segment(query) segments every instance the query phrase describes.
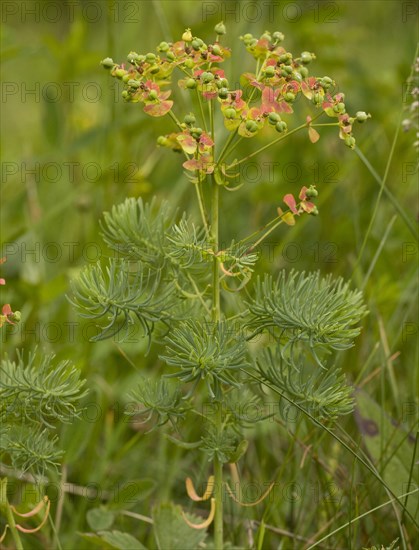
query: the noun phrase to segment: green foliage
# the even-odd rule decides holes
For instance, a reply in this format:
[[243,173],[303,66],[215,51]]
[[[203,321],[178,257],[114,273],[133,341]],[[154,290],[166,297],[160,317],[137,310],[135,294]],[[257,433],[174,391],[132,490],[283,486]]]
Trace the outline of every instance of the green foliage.
[[68,361],[60,361],[55,364],[53,355],[45,355],[37,358],[34,352],[29,355],[25,365],[23,353],[18,353],[17,361],[10,360],[7,356],[1,361],[0,395],[1,399],[0,414],[1,421],[20,420],[41,424],[49,428],[53,427],[51,422],[72,422],[80,413],[77,406],[79,401],[87,394],[87,390],[82,391],[85,381],[80,380],[80,372]]
[[[184,418],[187,411],[188,407],[182,397],[180,385],[169,385],[168,381],[164,379],[160,379],[155,381],[151,381],[145,378],[140,378],[138,387],[128,395],[130,402],[130,409],[126,411],[126,414],[142,418],[141,423],[148,423],[154,416],[157,417],[157,426],[161,426],[165,424],[169,421],[175,426],[176,420]],[[131,405],[139,404],[134,409]],[[137,407],[141,405],[141,409]]]
[[297,358],[293,356],[291,361],[286,361],[283,357],[281,345],[277,345],[274,351],[270,348],[264,349],[260,356],[256,360],[257,367],[262,378],[280,390],[291,402],[301,405],[313,416],[318,420],[333,420],[338,416],[348,414],[353,411],[354,403],[352,396],[352,387],[346,384],[344,375],[334,366],[329,366],[327,371],[320,369],[316,362],[313,366],[313,362],[306,355],[300,354]]
[[327,352],[333,350],[345,350],[353,345],[353,340],[361,330],[355,326],[366,313],[366,308],[362,301],[362,292],[350,289],[348,283],[341,278],[333,280],[331,275],[321,278],[319,272],[308,274],[282,271],[275,282],[270,275],[265,275],[262,282],[259,278],[256,285],[254,299],[248,303],[251,317],[247,325],[255,335],[266,329],[275,328],[279,330],[280,338],[285,338],[287,343],[283,351],[299,342],[307,343],[314,354],[318,348]]
[[[35,343],[80,366],[94,397],[81,420],[64,426],[67,476],[61,525],[56,523],[57,541],[47,523],[39,534],[22,536],[32,549],[94,547],[94,543],[80,539],[89,506],[100,506],[107,493],[138,474],[155,479],[154,501],[172,500],[190,507],[182,483],[184,475],[198,476],[212,469],[199,453],[175,447],[164,437],[173,431],[170,422],[159,432],[144,437],[144,428],[118,414],[127,394],[138,383],[130,362],[152,383],[172,368],[158,362],[155,348],[144,358],[145,341],[88,343],[81,323],[74,324],[74,311],[62,298],[83,263],[95,261],[100,252],[96,219],[126,198],[141,196],[144,203],[157,195],[156,208],[163,197],[198,220],[193,191],[182,175],[181,156],[153,146],[157,136],[170,130],[163,120],[141,116],[141,105],[126,105],[119,101],[98,59],[128,50],[138,43],[138,25],[147,29],[141,40],[149,51],[163,38],[170,44],[186,21],[196,22],[193,30],[209,36],[225,5],[214,2],[215,17],[202,18],[202,4],[183,0],[176,2],[116,2],[94,22],[81,1],[60,11],[60,26],[47,15],[47,0],[40,0],[38,16],[25,16],[24,5],[5,17],[2,28],[3,54],[2,73],[7,85],[3,123],[14,130],[4,139],[1,231],[7,263],[0,267],[8,285],[0,287],[2,301],[23,312],[21,326],[3,325],[2,344],[12,358],[16,348],[32,349]],[[258,273],[284,268],[342,275],[363,291],[370,312],[356,347],[337,357],[338,366],[373,398],[384,417],[404,424],[397,431],[415,433],[417,426],[417,299],[417,253],[415,229],[416,180],[415,129],[402,127],[397,137],[398,113],[404,95],[402,118],[414,120],[414,95],[407,79],[416,45],[416,17],[410,3],[370,1],[362,6],[369,25],[361,25],[358,2],[296,4],[290,16],[275,7],[290,51],[315,50],[309,74],[332,74],[347,93],[347,110],[365,109],[373,115],[366,128],[359,126],[355,152],[338,146],[331,130],[318,128],[322,138],[315,144],[308,142],[305,131],[281,142],[281,147],[264,152],[260,163],[245,163],[232,184],[244,184],[237,193],[223,194],[222,243],[265,226],[272,205],[301,182],[318,186],[320,216],[298,218],[295,228],[279,227],[259,250],[260,260],[254,267]],[[265,548],[310,546],[322,531],[330,535],[323,545],[332,548],[388,547],[397,534],[398,503],[376,507],[387,500],[383,486],[361,462],[366,452],[378,469],[389,458],[387,437],[382,427],[374,439],[374,454],[352,415],[343,416],[334,428],[355,451],[353,455],[322,429],[310,429],[296,421],[284,426],[280,415],[246,429],[249,448],[238,466],[243,484],[275,478],[278,484],[265,503],[253,508],[226,507],[225,533],[238,547],[247,547],[252,536]],[[244,6],[236,2],[224,43],[234,47],[238,35],[250,31],[257,37],[272,25],[273,5],[260,5],[258,22],[247,24]],[[204,302],[210,307],[210,275],[195,289],[188,278],[188,270],[178,270],[177,284],[195,299],[186,299],[175,307],[183,318],[202,318]],[[227,393],[223,414],[241,416],[248,399],[265,398],[268,415],[273,394],[245,380],[246,386]],[[147,546],[151,536],[149,523],[120,515],[112,529],[127,532]],[[25,502],[33,490],[30,478],[8,469],[11,500]],[[241,139],[234,151],[233,161],[253,152],[255,144],[267,144],[266,128],[251,139]],[[186,441],[199,441],[204,426],[192,415],[178,427]],[[172,98],[184,102],[200,124],[195,95],[174,86]],[[413,547],[418,533],[405,514],[399,548]],[[244,310],[240,292],[221,296],[229,316]],[[254,70],[242,57],[239,63],[225,61],[234,83],[243,69]],[[411,437],[392,457],[412,461]],[[149,516],[150,500],[131,503],[137,513]],[[257,350],[269,339],[266,334],[249,342],[250,351]],[[195,395],[199,404],[207,398],[205,384],[200,384]],[[153,332],[156,344],[168,329],[157,323]],[[264,535],[263,542],[255,538],[263,508]],[[233,289],[238,280],[224,275],[222,287]],[[92,82],[97,83],[101,101],[91,101]],[[47,258],[55,246],[64,253],[57,261]],[[48,330],[51,319],[62,332],[60,338]],[[104,490],[96,498],[89,493],[92,486]],[[3,545],[14,547],[9,530]],[[350,524],[334,534],[342,518]],[[106,541],[99,539],[96,548],[108,548]],[[280,489],[296,487],[296,496]],[[75,328],[74,336],[66,329],[67,323]],[[171,262],[163,260],[167,274]],[[216,117],[216,129],[224,121]],[[307,373],[312,370],[308,354]],[[217,548],[208,540],[207,548]]]
[[114,336],[123,330],[127,331],[135,318],[140,322],[145,334],[150,338],[155,323],[159,321],[166,323],[171,316],[169,298],[173,290],[173,284],[164,284],[162,289],[160,285],[161,277],[159,273],[151,275],[150,271],[141,264],[133,266],[126,261],[122,260],[111,259],[105,273],[99,264],[91,265],[84,269],[79,277],[73,285],[73,296],[72,303],[81,311],[80,315],[85,318],[98,320],[103,319],[107,324],[100,326],[98,334],[91,339],[95,341]]
[[[180,507],[172,504],[162,504],[155,507],[152,515],[154,523],[153,527],[158,550],[194,550],[200,546],[206,538],[206,534],[205,530],[197,530],[190,527],[186,524],[182,516]],[[188,519],[194,522],[198,521],[195,516],[188,514]]]
[[100,530],[97,534],[87,533],[83,533],[82,536],[88,543],[99,547],[105,550],[125,550],[128,548],[131,550],[147,550],[143,544],[130,534],[116,530],[108,531]]
[[166,339],[166,352],[161,357],[168,365],[179,368],[176,372],[166,376],[176,376],[183,382],[194,382],[193,390],[202,379],[206,383],[209,393],[212,398],[220,399],[222,394],[222,384],[237,387],[239,383],[234,373],[249,364],[246,356],[247,352],[243,336],[234,332],[233,327],[226,322],[212,323],[201,319],[182,323],[179,327],[176,327]]
[[164,248],[165,232],[174,222],[174,218],[167,200],[157,207],[155,199],[149,204],[144,205],[142,199],[128,198],[121,204],[113,206],[111,212],[104,212],[104,221],[101,225],[103,238],[110,248],[116,251],[118,257],[125,257],[131,260],[138,260],[143,265],[155,270],[162,269],[164,262]]
[[33,470],[38,473],[42,473],[49,467],[56,467],[62,454],[57,445],[58,438],[54,431],[59,422],[71,423],[80,413],[79,402],[88,392],[82,388],[85,382],[81,380],[79,371],[68,361],[55,362],[53,355],[44,355],[39,358],[33,353],[29,355],[26,364],[23,353],[18,353],[17,361],[12,361],[6,356],[0,363],[0,419],[3,432],[0,441],[0,450],[3,456],[2,461],[8,456],[14,467],[24,470]]

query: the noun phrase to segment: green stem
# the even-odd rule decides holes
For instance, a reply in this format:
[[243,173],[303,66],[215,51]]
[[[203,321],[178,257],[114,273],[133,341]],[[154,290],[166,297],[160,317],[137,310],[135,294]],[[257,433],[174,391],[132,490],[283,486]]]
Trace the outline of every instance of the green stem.
[[202,191],[201,182],[199,178],[199,181],[195,184],[195,188],[197,196],[199,208],[201,216],[207,237],[209,236],[209,230],[205,208],[202,195]]
[[[211,235],[212,245],[214,249],[212,289],[212,320],[215,324],[220,321],[221,314],[220,303],[220,291],[219,268],[217,255],[219,243],[219,187],[215,180],[213,174],[211,177]],[[223,550],[223,477],[222,464],[216,455],[213,460],[214,474],[214,490],[215,506],[214,529],[214,538],[215,548],[218,550]],[[221,407],[218,407],[216,422],[216,429],[219,434],[222,429]]]
[[24,548],[19,535],[11,508],[9,503],[7,499],[6,501],[6,515],[8,524],[13,538],[16,546],[16,550],[24,550]]
[[[234,168],[239,165],[269,148],[295,133],[305,128],[306,128],[311,124],[305,123],[288,132],[284,135],[269,143],[262,147],[240,160],[228,166],[227,168],[230,169]],[[316,116],[321,116],[322,113]]]
[[357,146],[355,152],[364,164],[370,173],[376,181],[382,188],[383,192],[393,205],[395,209],[403,220],[406,226],[416,240],[418,239],[416,228],[409,217],[407,215],[405,211],[396,198],[388,188],[378,174],[371,164],[362,152]]
[[219,272],[219,267],[217,255],[218,250],[219,230],[219,187],[212,175],[211,180],[212,185],[211,204],[211,239],[214,250],[213,267],[212,265],[213,280],[212,291],[213,295],[212,306],[212,318],[213,322],[218,322],[220,319],[220,295]]

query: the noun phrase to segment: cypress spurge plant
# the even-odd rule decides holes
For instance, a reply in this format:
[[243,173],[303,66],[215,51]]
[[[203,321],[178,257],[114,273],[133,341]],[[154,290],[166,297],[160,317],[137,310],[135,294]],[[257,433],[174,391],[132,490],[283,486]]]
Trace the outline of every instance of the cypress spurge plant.
[[[224,24],[215,26],[216,40],[207,44],[188,29],[176,43],[161,42],[156,53],[128,53],[127,63],[117,64],[108,57],[101,62],[123,85],[122,97],[129,103],[139,103],[148,116],[169,118],[174,131],[157,138],[158,145],[182,154],[185,171],[197,198],[200,221],[174,211],[167,202],[145,204],[141,198],[130,198],[105,214],[101,227],[104,240],[116,253],[107,266],[95,265],[87,267],[73,285],[72,302],[86,318],[98,320],[97,340],[125,332],[134,321],[140,323],[148,340],[161,347],[160,360],[167,365],[161,378],[153,384],[142,378],[129,397],[137,406],[130,413],[143,412],[148,423],[154,419],[156,425],[171,424],[173,431],[170,440],[183,447],[202,451],[213,465],[204,495],[199,497],[190,478],[186,481],[188,496],[197,501],[212,499],[209,519],[197,525],[184,516],[190,526],[205,529],[213,522],[214,545],[218,550],[223,548],[223,502],[226,486],[222,471],[226,464],[234,465],[248,449],[242,430],[249,422],[241,405],[279,395],[304,408],[312,418],[326,422],[353,411],[352,389],[333,362],[333,353],[350,348],[359,332],[358,322],[367,313],[360,294],[341,279],[324,278],[318,273],[281,272],[251,281],[259,255],[259,245],[282,224],[293,226],[299,216],[319,214],[315,202],[318,192],[314,185],[303,186],[297,195],[286,192],[280,205],[274,203],[272,219],[259,231],[226,247],[220,247],[219,227],[226,214],[220,211],[220,195],[239,186],[230,184],[240,164],[299,132],[306,132],[312,144],[320,139],[319,129],[327,131],[334,127],[345,145],[354,149],[353,125],[370,117],[362,111],[353,116],[347,114],[343,93],[333,94],[333,78],[309,75],[309,66],[316,56],[306,51],[296,57],[283,46],[284,34],[266,32],[258,39],[249,34],[240,37],[256,64],[254,73],[244,73],[240,80],[248,93],[230,84],[221,65],[232,53],[223,43]],[[239,142],[266,133],[268,142],[240,160],[233,156]],[[181,118],[170,90],[176,71],[180,77],[177,83],[190,102],[191,111]],[[192,442],[182,439],[182,426],[198,418],[203,423],[200,439]],[[303,124],[292,126],[293,113],[295,107],[306,108]],[[206,410],[202,408],[202,391],[205,395]]]

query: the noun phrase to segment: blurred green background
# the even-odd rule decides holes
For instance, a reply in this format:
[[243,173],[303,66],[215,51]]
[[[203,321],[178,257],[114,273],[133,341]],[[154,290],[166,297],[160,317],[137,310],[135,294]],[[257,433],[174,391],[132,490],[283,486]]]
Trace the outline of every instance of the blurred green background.
[[[147,118],[140,106],[122,102],[121,87],[98,63],[107,55],[122,63],[129,51],[152,52],[161,40],[178,40],[186,27],[205,40],[214,38],[213,26],[222,19],[228,28],[224,43],[233,49],[233,56],[224,66],[231,82],[238,82],[240,73],[253,69],[253,62],[238,37],[248,31],[258,36],[265,30],[284,32],[286,48],[296,54],[308,49],[318,56],[310,67],[311,74],[332,76],[345,93],[348,112],[371,112],[372,119],[356,128],[357,145],[381,178],[385,172],[393,140],[402,119],[412,116],[410,99],[404,97],[418,39],[417,3],[397,1],[212,2],[183,0],[2,2],[2,115],[1,244],[7,262],[0,267],[8,285],[1,288],[1,301],[22,312],[22,324],[2,328],[3,348],[13,356],[16,348],[54,352],[60,358],[70,358],[81,369],[90,389],[87,408],[99,412],[93,421],[86,417],[61,431],[68,480],[81,486],[95,483],[106,490],[138,478],[154,480],[153,491],[135,502],[135,511],[147,515],[152,503],[165,498],[184,499],[183,479],[188,475],[205,476],[201,457],[180,452],[156,432],[149,436],[123,421],[124,397],[140,371],[158,374],[160,367],[155,349],[144,359],[146,343],[135,333],[129,342],[89,343],[94,327],[82,323],[66,300],[70,281],[84,264],[105,258],[109,253],[100,238],[100,214],[130,196],[167,198],[175,207],[197,209],[178,156],[155,146],[158,135],[172,131],[171,120]],[[281,227],[262,249],[262,269],[298,268],[340,274],[364,289],[370,312],[356,347],[340,361],[345,371],[377,401],[385,413],[415,432],[418,419],[416,392],[418,385],[417,240],[384,194],[362,256],[358,257],[377,201],[379,186],[356,153],[343,146],[334,129],[322,129],[320,141],[314,145],[301,133],[241,168],[242,190],[223,196],[224,239],[240,238],[270,220],[283,195],[315,182],[319,190],[319,217],[301,217],[294,228]],[[267,429],[257,428],[242,476],[267,481],[282,462],[282,479],[303,484],[336,481],[340,500],[321,505],[315,514],[308,494],[301,501],[270,502],[266,522],[308,538],[342,510],[338,524],[348,517],[353,487],[359,482],[360,512],[384,502],[386,494],[368,474],[352,463],[352,457],[329,442],[310,441],[331,468],[326,472],[300,472],[301,448],[290,454],[288,428],[270,423]],[[418,214],[416,136],[413,129],[398,136],[386,183],[413,226]],[[335,538],[334,548],[373,543],[388,544],[398,535],[394,517],[388,507]],[[76,531],[87,531],[86,510],[100,502],[72,495],[65,502],[61,530],[63,548],[78,545]],[[255,510],[231,510],[231,538],[243,545],[242,518],[262,518],[263,504]],[[265,548],[302,548],[302,542],[270,531]],[[147,541],[147,525],[122,516],[117,526]],[[242,142],[237,157],[266,142],[266,136]],[[344,427],[361,442],[353,418],[346,418]],[[186,94],[175,92],[184,108],[179,117],[189,111]],[[42,547],[42,540],[32,537],[34,547]]]

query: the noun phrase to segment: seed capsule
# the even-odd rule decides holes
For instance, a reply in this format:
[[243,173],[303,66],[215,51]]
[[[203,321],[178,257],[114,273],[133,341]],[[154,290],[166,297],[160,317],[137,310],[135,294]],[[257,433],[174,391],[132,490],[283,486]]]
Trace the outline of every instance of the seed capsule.
[[307,51],[303,51],[301,55],[301,60],[304,65],[308,64],[312,61],[313,57],[311,53]]
[[365,112],[358,111],[355,116],[356,116],[356,120],[361,123],[365,122],[367,119],[371,117],[371,115],[370,115]]
[[197,85],[196,81],[192,78],[189,78],[186,83],[186,87],[189,89],[195,89]]
[[196,119],[193,113],[188,113],[184,118],[184,120],[185,124],[190,125],[194,124],[196,121]]
[[140,83],[136,80],[130,79],[132,80],[128,80],[128,83],[127,83],[130,88],[134,88],[136,90],[140,87]]
[[214,76],[212,73],[208,72],[205,72],[201,74],[201,79],[202,77],[203,82],[208,83],[214,80]]
[[293,102],[296,98],[295,94],[292,92],[287,92],[284,96],[285,101],[288,102]]
[[221,23],[216,24],[214,28],[214,32],[215,31],[217,35],[225,35],[226,33],[226,28],[223,22],[219,22]]
[[280,133],[282,133],[286,131],[287,129],[287,124],[283,121],[279,121],[275,126],[276,131]]
[[167,52],[169,50],[169,46],[168,43],[163,41],[163,42],[160,43],[158,47],[158,50],[162,52]]
[[275,112],[271,112],[268,116],[268,121],[271,125],[275,125],[279,122],[281,121],[280,115],[279,114]]
[[102,66],[106,69],[112,69],[115,64],[111,57],[107,57],[101,61]]
[[230,119],[234,119],[236,116],[236,111],[235,109],[230,107],[231,108],[227,108],[224,113],[226,118]]
[[252,120],[248,120],[245,126],[248,131],[253,133],[257,131],[258,129],[258,127],[256,122]]

